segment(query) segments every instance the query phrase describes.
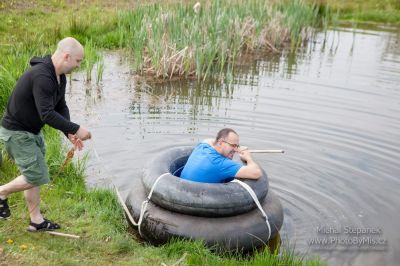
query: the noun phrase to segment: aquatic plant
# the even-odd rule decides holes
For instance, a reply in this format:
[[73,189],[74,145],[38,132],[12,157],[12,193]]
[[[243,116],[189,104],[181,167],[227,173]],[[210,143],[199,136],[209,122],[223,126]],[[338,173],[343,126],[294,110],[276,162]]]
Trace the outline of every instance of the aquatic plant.
[[[85,54],[84,59],[82,63],[83,68],[86,73],[86,82],[91,82],[92,78],[92,72],[94,67],[96,63],[102,60],[102,56],[98,51],[97,47],[96,46],[91,39],[84,41],[84,52]],[[97,80],[96,82],[100,81],[99,78],[101,78],[103,73],[102,70],[99,76],[99,72],[96,76]]]
[[99,85],[100,81],[103,79],[104,67],[104,60],[102,59],[100,59],[97,64],[96,77],[96,85]]
[[265,1],[255,0],[245,2],[241,1],[226,2],[222,1],[212,1],[194,10],[191,5],[180,3],[172,7],[155,4],[147,6],[141,6],[133,10],[119,12],[117,25],[120,38],[132,49],[135,70],[140,73],[164,79],[176,76],[188,77],[193,76],[204,79],[216,72],[222,74],[228,65],[233,64],[240,53],[263,49],[276,51],[288,41],[292,40],[292,46],[296,47],[303,41],[310,37],[311,27],[317,24],[318,16],[318,9],[314,6],[306,5],[302,0],[292,0],[274,5]]

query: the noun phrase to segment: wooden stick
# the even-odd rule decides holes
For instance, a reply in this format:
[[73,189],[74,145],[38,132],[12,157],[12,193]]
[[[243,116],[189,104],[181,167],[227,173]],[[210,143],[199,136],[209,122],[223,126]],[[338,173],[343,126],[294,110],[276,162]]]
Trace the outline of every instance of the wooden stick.
[[72,147],[68,152],[66,158],[63,163],[59,169],[59,173],[63,171],[65,167],[72,159],[74,155],[75,149],[75,147]]
[[250,153],[284,153],[284,150],[249,150]]
[[45,231],[49,234],[59,236],[71,238],[78,239],[81,237],[77,235],[75,235],[62,233],[58,232],[50,231]]

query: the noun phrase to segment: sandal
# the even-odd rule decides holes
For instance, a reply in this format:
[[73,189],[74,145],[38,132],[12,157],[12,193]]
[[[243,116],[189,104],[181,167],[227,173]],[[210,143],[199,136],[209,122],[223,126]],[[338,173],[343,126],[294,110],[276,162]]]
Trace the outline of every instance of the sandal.
[[31,222],[30,223],[28,228],[26,229],[31,232],[44,231],[49,231],[56,230],[62,228],[56,223],[54,223],[44,218],[44,220],[42,223],[38,224]]
[[5,219],[9,218],[11,214],[8,204],[8,199],[0,199],[0,219]]

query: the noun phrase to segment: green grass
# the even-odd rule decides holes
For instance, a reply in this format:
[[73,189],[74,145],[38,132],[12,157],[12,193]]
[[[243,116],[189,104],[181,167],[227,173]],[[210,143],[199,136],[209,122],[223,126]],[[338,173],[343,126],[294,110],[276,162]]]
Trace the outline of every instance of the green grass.
[[[355,22],[372,22],[389,23],[400,24],[400,1],[396,0],[385,0],[381,1],[375,0],[354,0],[350,1],[344,0],[326,0],[322,1],[320,0],[316,2],[322,6],[331,10],[333,14],[337,14],[338,19],[346,21]],[[316,1],[307,0],[307,2],[313,3]]]

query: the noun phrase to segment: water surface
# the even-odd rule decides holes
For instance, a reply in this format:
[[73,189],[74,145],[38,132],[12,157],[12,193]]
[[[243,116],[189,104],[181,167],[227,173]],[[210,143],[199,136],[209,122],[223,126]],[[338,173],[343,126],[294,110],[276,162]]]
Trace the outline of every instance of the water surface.
[[[284,149],[286,154],[256,154],[255,159],[269,174],[271,187],[279,196],[284,207],[285,219],[281,234],[283,242],[295,248],[296,252],[310,256],[318,255],[333,265],[398,265],[400,261],[400,234],[398,230],[400,193],[400,116],[400,28],[382,26],[377,29],[356,29],[344,28],[319,34],[304,47],[294,52],[285,51],[278,55],[261,56],[243,59],[231,81],[200,83],[194,80],[147,85],[132,78],[128,62],[118,54],[106,54],[104,79],[100,85],[83,86],[83,74],[74,74],[68,92],[68,101],[73,119],[90,128],[95,140],[86,144],[92,155],[89,163],[87,184],[102,186],[113,182],[125,196],[129,190],[130,180],[138,177],[141,170],[156,154],[170,147],[195,144],[205,138],[212,137],[223,127],[232,127],[239,133],[241,144],[254,149]],[[364,230],[361,234],[345,234],[358,228]],[[327,238],[332,244],[315,243]],[[350,236],[356,243],[344,243]],[[370,241],[384,241],[378,244]]]

